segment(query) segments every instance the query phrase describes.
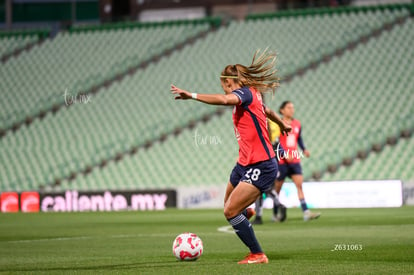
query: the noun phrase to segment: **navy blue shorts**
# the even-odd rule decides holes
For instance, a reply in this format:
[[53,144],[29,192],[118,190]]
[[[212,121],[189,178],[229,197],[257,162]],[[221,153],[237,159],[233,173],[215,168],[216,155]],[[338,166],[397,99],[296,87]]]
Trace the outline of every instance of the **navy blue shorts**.
[[292,175],[302,175],[302,168],[300,163],[294,163],[288,164],[284,163],[286,164],[279,164],[279,174],[277,178],[277,180],[281,181],[285,179],[286,177],[290,177],[290,179]]
[[233,169],[230,176],[230,182],[235,188],[240,181],[247,182],[252,184],[256,187],[262,192],[265,192],[271,189],[278,173],[278,166],[275,158],[274,158],[246,166],[243,166],[238,163],[236,165]]

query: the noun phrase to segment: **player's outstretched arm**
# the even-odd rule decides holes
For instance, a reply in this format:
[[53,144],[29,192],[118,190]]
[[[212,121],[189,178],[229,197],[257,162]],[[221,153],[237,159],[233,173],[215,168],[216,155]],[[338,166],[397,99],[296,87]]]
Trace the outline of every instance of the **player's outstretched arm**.
[[218,105],[235,105],[239,104],[240,100],[236,95],[232,94],[201,94],[191,93],[185,90],[179,88],[173,85],[171,85],[171,93],[177,96],[174,98],[177,100],[182,100],[193,99],[207,104]]
[[284,122],[283,121],[278,114],[269,108],[267,107],[265,107],[265,113],[268,118],[276,123],[280,128],[281,135],[282,134],[288,134],[291,130],[291,126],[288,125]]

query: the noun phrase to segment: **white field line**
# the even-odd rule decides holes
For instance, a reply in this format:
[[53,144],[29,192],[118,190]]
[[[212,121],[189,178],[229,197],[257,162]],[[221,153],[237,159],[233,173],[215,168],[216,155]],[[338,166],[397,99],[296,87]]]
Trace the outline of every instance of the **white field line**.
[[[88,240],[104,238],[107,239],[109,238],[114,239],[135,238],[150,237],[169,237],[173,238],[180,233],[154,233],[152,234],[123,234],[104,236],[106,235],[96,236],[84,236],[62,237],[46,238],[34,239],[18,240],[4,241],[0,241],[0,243],[7,243],[11,244],[28,243],[51,242],[71,241],[78,240]],[[231,226],[224,226],[217,229],[220,232],[230,233],[234,233]],[[197,235],[202,236],[210,235],[211,236],[218,235],[222,235],[221,233],[215,232],[197,232]]]
[[94,237],[88,236],[78,236],[74,237],[61,237],[51,238],[33,239],[22,240],[4,241],[7,243],[26,243],[41,242],[60,241],[65,241],[80,240],[84,240],[91,239]]
[[217,231],[225,233],[229,233],[231,234],[235,233],[232,227],[233,226],[228,225],[227,226],[223,226],[218,228]]

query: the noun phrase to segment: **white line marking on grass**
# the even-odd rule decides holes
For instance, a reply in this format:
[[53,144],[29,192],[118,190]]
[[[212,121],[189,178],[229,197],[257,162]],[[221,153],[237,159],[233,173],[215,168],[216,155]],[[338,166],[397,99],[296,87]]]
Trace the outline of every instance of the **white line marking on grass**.
[[108,238],[117,239],[126,238],[147,237],[164,237],[171,236],[171,234],[120,234],[122,235],[96,236],[84,236],[64,237],[48,238],[36,239],[18,240],[8,241],[5,242],[9,243],[24,243],[43,242],[64,241],[83,240],[87,240],[103,238],[108,239]]
[[35,239],[21,240],[7,241],[7,243],[25,243],[40,242],[59,241],[65,241],[80,240],[91,239],[94,237],[88,236],[79,236],[77,237],[63,237],[51,238]]
[[[14,244],[23,243],[49,242],[72,241],[76,240],[109,239],[123,239],[132,238],[165,237],[169,237],[173,238],[177,234],[165,233],[154,233],[150,234],[122,234],[112,235],[104,236],[106,235],[86,236],[62,237],[49,238],[33,239],[20,240],[0,241],[0,243],[16,243]],[[220,233],[206,232],[197,232],[197,235],[201,236],[212,235],[221,235]],[[220,231],[219,227],[218,231],[224,232],[229,229],[231,229],[231,226],[224,226]],[[233,233],[231,230],[226,233]]]
[[229,226],[224,226],[220,227],[217,229],[219,232],[228,233],[232,234],[235,233],[233,229],[232,230],[232,226],[228,225]]
[[143,234],[123,234],[117,235],[103,236],[106,238],[128,238],[145,237],[169,237],[174,235],[175,234],[163,233],[157,233],[145,234],[141,233]]
[[[224,233],[228,233],[232,234],[235,233],[235,232],[232,227],[231,225],[227,225],[229,226],[224,226],[217,228],[217,231]],[[256,231],[255,229],[255,233],[261,233],[264,231]],[[269,232],[272,233],[273,235],[273,232]]]

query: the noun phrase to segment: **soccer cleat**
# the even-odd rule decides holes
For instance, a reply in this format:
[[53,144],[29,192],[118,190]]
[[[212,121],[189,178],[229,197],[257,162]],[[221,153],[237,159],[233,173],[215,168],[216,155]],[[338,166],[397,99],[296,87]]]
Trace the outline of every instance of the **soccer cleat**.
[[258,253],[252,254],[254,253],[249,253],[244,259],[238,262],[238,264],[253,264],[268,263],[268,259],[266,255],[263,253]]
[[252,223],[253,224],[258,225],[263,224],[262,218],[260,216],[256,216],[256,217]]
[[304,221],[308,221],[319,218],[321,214],[322,213],[314,213],[309,210],[306,210],[304,213]]
[[247,208],[246,211],[246,217],[248,220],[253,216],[257,213],[256,212],[253,208]]

